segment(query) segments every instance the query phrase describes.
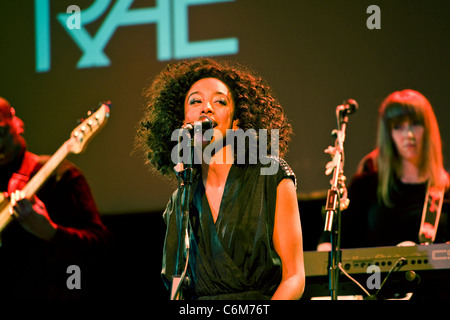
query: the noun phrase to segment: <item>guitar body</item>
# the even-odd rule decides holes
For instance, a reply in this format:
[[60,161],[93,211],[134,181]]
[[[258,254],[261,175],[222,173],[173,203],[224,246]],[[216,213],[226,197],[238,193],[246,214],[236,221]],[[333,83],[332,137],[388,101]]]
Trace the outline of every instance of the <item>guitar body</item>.
[[10,223],[12,219],[11,211],[12,207],[8,198],[5,197],[3,193],[0,193],[0,233],[3,231],[4,227]]

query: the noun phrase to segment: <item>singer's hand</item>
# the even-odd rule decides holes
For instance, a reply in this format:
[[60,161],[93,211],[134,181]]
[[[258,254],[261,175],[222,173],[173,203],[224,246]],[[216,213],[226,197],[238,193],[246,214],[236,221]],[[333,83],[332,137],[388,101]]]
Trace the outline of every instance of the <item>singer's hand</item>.
[[48,241],[52,239],[56,232],[56,225],[50,218],[43,202],[39,200],[35,195],[29,200],[25,198],[23,192],[17,190],[11,194],[10,200],[12,208],[11,214],[14,215],[23,228],[29,232],[40,238]]

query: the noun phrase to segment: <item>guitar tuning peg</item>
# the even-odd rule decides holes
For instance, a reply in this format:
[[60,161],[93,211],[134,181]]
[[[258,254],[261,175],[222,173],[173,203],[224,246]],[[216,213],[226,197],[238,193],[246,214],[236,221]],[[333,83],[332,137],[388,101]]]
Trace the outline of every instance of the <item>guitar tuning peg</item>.
[[99,102],[99,108],[103,105],[107,105],[111,110],[112,106],[112,102],[109,100],[103,102]]
[[87,113],[88,116],[90,116],[95,112],[97,111],[97,108],[91,108]]

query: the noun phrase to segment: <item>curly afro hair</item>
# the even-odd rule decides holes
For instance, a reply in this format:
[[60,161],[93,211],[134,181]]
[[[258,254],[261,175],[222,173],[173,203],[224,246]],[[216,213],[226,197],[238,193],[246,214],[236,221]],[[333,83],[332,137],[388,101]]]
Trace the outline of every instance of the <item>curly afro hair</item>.
[[270,141],[270,129],[279,129],[279,156],[283,156],[286,152],[292,129],[279,102],[273,97],[270,87],[252,70],[236,63],[208,58],[200,58],[168,64],[164,70],[157,76],[149,87],[144,89],[144,96],[146,100],[146,109],[137,129],[136,146],[143,150],[149,163],[163,175],[169,176],[174,173],[173,168],[175,164],[171,161],[171,151],[176,145],[178,141],[171,141],[172,132],[183,125],[184,115],[184,103],[186,94],[194,83],[203,78],[216,78],[225,83],[231,91],[235,106],[234,119],[239,119],[239,128],[244,130],[251,129],[257,130],[264,129],[268,130],[268,138],[267,148],[269,153],[271,146]]

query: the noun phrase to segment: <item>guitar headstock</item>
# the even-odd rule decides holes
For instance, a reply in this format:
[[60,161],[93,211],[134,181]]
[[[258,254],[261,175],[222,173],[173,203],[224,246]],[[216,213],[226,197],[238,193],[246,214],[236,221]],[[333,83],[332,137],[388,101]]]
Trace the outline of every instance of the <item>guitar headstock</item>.
[[91,138],[105,125],[109,117],[110,113],[111,102],[108,101],[102,104],[95,112],[88,111],[88,118],[84,120],[72,131],[71,136],[69,147],[69,152],[76,154],[83,152]]

